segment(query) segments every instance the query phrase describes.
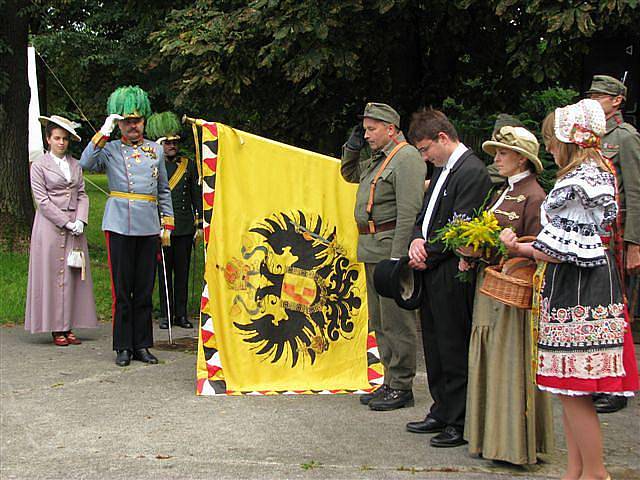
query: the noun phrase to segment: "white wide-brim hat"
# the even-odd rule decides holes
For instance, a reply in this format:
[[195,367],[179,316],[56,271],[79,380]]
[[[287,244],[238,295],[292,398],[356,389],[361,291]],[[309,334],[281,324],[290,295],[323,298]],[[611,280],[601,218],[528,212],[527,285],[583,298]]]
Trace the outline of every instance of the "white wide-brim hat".
[[81,125],[66,118],[61,116],[55,115],[50,116],[52,117],[40,116],[39,115],[38,119],[42,125],[46,127],[49,122],[53,123],[65,130],[69,132],[71,137],[75,141],[81,141],[81,137],[77,134],[75,129],[81,127]]

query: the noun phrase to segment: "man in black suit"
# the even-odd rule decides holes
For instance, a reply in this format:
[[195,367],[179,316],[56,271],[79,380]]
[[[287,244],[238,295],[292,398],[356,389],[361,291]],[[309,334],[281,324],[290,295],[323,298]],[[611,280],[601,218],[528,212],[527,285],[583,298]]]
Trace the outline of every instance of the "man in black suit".
[[430,242],[438,230],[447,224],[456,213],[471,216],[482,206],[491,188],[491,182],[484,163],[460,141],[455,128],[442,112],[429,109],[414,113],[409,131],[409,137],[424,159],[434,164],[436,168],[425,196],[423,207],[417,218],[413,239],[409,249],[410,267],[424,272],[425,294],[421,308],[422,337],[430,392],[434,402],[424,420],[407,424],[407,430],[416,433],[439,433],[429,441],[433,447],[454,447],[466,443],[463,438],[466,399],[468,351],[475,282],[462,282],[455,278],[458,271],[458,258],[453,252],[444,250],[443,244]]

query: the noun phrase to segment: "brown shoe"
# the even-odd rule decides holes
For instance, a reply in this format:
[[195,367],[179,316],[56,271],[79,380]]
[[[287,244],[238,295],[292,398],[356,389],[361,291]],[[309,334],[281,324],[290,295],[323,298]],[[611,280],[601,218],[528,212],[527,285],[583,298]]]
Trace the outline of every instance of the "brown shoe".
[[53,342],[55,345],[60,346],[67,346],[70,344],[69,343],[63,332],[52,332]]
[[75,335],[72,331],[70,331],[63,333],[66,338],[68,342],[68,344],[74,345],[78,345],[82,343]]

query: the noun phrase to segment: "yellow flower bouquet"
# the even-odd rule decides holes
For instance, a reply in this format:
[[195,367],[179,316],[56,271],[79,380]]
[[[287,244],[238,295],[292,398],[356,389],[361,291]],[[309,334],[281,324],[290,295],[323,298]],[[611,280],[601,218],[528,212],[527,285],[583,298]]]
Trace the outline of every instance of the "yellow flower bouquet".
[[[444,245],[444,249],[453,251],[458,256],[463,257],[469,261],[477,261],[476,257],[472,259],[463,256],[457,250],[463,247],[472,247],[474,251],[481,253],[480,259],[490,259],[496,252],[502,256],[506,256],[507,252],[506,248],[499,238],[502,228],[493,212],[485,210],[473,218],[463,214],[455,214],[449,223],[437,231],[435,237],[429,241],[433,243],[440,242]],[[467,281],[471,278],[468,272],[459,272],[457,277],[461,280]]]

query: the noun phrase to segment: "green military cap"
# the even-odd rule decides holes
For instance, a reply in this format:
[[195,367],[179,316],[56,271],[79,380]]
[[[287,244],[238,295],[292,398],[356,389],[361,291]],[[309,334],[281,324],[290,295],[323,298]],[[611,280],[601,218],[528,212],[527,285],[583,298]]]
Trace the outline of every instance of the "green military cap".
[[366,106],[363,114],[360,118],[370,118],[392,124],[399,128],[400,124],[400,116],[397,111],[387,104],[370,102]]
[[502,127],[508,126],[515,127],[524,127],[524,124],[517,118],[511,115],[503,113],[499,113],[497,117],[495,122],[492,134],[492,140],[499,131],[500,131]]
[[586,94],[604,94],[614,96],[623,96],[626,100],[627,91],[627,87],[620,81],[613,77],[606,75],[595,75],[592,80],[591,86],[590,87]]

